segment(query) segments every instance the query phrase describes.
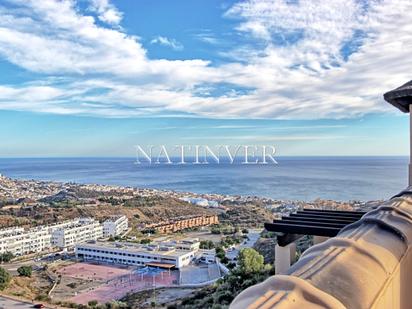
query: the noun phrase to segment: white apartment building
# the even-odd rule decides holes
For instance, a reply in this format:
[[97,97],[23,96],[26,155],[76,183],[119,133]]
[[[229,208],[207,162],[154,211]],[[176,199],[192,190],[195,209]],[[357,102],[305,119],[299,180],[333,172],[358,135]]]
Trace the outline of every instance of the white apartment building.
[[88,218],[83,218],[81,219],[76,219],[55,224],[35,227],[27,230],[21,227],[16,227],[1,229],[0,232],[0,253],[10,252],[17,256],[43,251],[53,247],[67,248],[72,247],[77,243],[89,240],[95,240],[103,236],[103,227],[98,221]]
[[116,236],[120,235],[128,230],[128,220],[126,216],[116,216],[104,221],[103,226],[103,236],[105,237]]
[[71,224],[60,227],[52,231],[51,241],[52,245],[64,249],[69,248],[73,248],[76,244],[91,240],[96,240],[103,237],[103,227],[99,222],[94,219],[90,218],[83,218],[76,221]]
[[25,255],[26,254],[36,252],[40,252],[48,248],[50,248],[51,244],[50,242],[51,236],[46,228],[42,227],[38,227],[27,230],[27,231],[22,228],[15,228],[5,229],[0,231],[0,253],[10,252],[17,256]]
[[22,255],[26,254],[30,252],[40,252],[50,248],[51,246],[51,236],[47,228],[43,227],[36,227],[29,230],[28,231],[24,240],[23,245],[23,250]]
[[10,228],[5,228],[0,230],[0,237],[5,236],[11,234],[23,233],[25,231],[23,227],[8,227]]
[[86,260],[93,260],[107,263],[131,265],[137,266],[154,265],[161,267],[172,266],[179,268],[186,266],[195,258],[196,251],[184,250],[178,249],[177,246],[166,244],[159,244],[141,245],[133,243],[91,242],[76,245],[75,250],[76,257]]
[[1,233],[0,246],[0,253],[10,252],[14,254],[15,255],[20,255],[24,254],[23,251],[23,243],[26,236],[25,237],[24,228],[23,231],[17,229],[14,231],[10,230],[12,229],[7,229],[7,231],[2,231]]

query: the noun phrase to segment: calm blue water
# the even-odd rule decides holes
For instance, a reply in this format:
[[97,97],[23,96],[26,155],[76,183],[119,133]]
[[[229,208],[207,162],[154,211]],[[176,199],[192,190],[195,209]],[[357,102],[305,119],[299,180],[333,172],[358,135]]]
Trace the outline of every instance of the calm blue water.
[[341,200],[368,200],[388,198],[405,188],[407,184],[407,173],[408,157],[285,157],[277,158],[279,165],[218,165],[214,164],[204,165],[156,165],[146,166],[134,164],[134,158],[86,158],[0,159],[0,173],[14,178],[48,180],[68,182],[110,184],[148,188],[153,188],[202,193],[213,193],[239,195],[253,195],[278,199],[288,199],[311,200],[318,198]]

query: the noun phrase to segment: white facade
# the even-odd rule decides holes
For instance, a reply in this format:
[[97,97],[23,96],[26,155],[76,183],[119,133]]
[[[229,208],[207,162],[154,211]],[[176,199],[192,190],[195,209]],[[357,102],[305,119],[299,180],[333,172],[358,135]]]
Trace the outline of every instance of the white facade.
[[78,242],[90,240],[95,240],[102,237],[103,233],[102,225],[97,220],[86,218],[81,219],[76,219],[56,224],[36,227],[26,230],[21,227],[16,227],[1,229],[0,232],[0,253],[10,252],[17,256],[43,251],[55,246],[62,248],[73,247]]
[[159,244],[143,245],[128,243],[97,242],[95,243],[84,243],[76,245],[75,249],[76,257],[86,260],[94,260],[109,263],[130,265],[139,266],[143,266],[150,263],[173,264],[177,269],[188,265],[195,257],[195,251],[177,249],[176,246]]
[[10,252],[14,254],[15,255],[20,255],[25,254],[24,251],[24,244],[23,246],[24,241],[27,236],[25,233],[21,232],[12,232],[8,233],[2,233],[0,241],[0,253]]
[[34,228],[29,230],[23,244],[23,253],[21,254],[26,254],[30,252],[40,252],[45,250],[51,247],[51,236],[47,229],[48,228],[41,227],[37,228]]
[[76,244],[91,240],[96,240],[103,236],[103,229],[101,224],[97,221],[89,218],[85,218],[78,221],[68,225],[55,229],[52,233],[51,241],[52,245],[61,248],[73,248]]
[[23,227],[8,227],[10,228],[5,228],[0,230],[0,237],[5,236],[10,234],[14,234],[23,233],[25,231]]
[[24,255],[30,253],[43,251],[51,246],[50,242],[51,236],[46,228],[42,227],[37,227],[27,230],[27,231],[22,228],[13,228],[5,229],[0,231],[0,253],[10,252],[17,256]]
[[103,222],[103,235],[104,237],[108,237],[112,236],[112,237],[120,235],[128,230],[128,220],[126,216],[117,216],[119,217],[114,217]]

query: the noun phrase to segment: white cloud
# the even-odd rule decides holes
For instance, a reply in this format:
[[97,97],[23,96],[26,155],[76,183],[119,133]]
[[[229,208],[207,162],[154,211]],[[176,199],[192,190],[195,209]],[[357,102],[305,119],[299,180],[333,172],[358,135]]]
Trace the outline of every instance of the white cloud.
[[159,44],[165,46],[170,47],[175,50],[183,50],[184,47],[183,46],[181,43],[174,39],[170,39],[166,37],[162,36],[158,36],[156,37],[149,42],[152,44]]
[[[231,135],[225,136],[219,135],[218,138],[220,140],[238,140],[255,142],[268,142],[291,141],[295,141],[318,140],[329,140],[344,139],[348,138],[349,139],[353,139],[353,136],[331,135],[299,135],[277,136],[273,136],[251,135]],[[198,137],[191,136],[187,137],[182,137],[182,139],[187,140],[211,139],[211,136],[202,136]]]
[[122,13],[117,10],[117,8],[110,3],[109,0],[91,0],[91,9],[97,12],[99,20],[100,20],[111,25],[119,25],[122,19],[123,15]]
[[199,33],[194,34],[194,36],[197,40],[213,45],[217,45],[222,43],[210,30],[206,29],[205,29]]
[[[187,115],[222,118],[301,118],[352,117],[368,113],[392,110],[382,101],[382,93],[408,80],[408,68],[412,67],[412,59],[409,54],[412,41],[410,22],[412,15],[412,4],[407,0],[356,2],[302,0],[298,2],[265,0],[240,1],[227,11],[224,18],[235,18],[239,21],[237,29],[241,35],[249,36],[260,43],[241,46],[228,53],[237,59],[215,67],[210,61],[200,59],[180,60],[150,59],[138,37],[128,35],[122,28],[101,26],[93,17],[81,12],[74,1],[66,0],[9,0],[16,9],[0,7],[0,57],[27,70],[44,75],[44,81],[11,86],[3,85],[0,89],[0,109],[30,110],[40,112],[83,114],[111,117],[135,117],[147,115]],[[122,14],[108,1],[92,1],[99,20],[108,9],[117,12],[119,18],[105,18],[111,26],[120,23]],[[178,42],[159,36],[152,42],[176,47]],[[355,38],[358,45],[355,49],[349,45]],[[342,53],[349,46],[352,52]],[[233,85],[233,89],[226,91],[228,86]]]

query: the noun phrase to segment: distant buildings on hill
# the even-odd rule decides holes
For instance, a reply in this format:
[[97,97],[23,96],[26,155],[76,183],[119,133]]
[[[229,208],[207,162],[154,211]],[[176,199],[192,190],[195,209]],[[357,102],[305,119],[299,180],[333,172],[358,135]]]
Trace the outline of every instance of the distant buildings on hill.
[[179,219],[171,220],[166,222],[162,222],[154,224],[150,224],[145,226],[145,232],[156,231],[160,233],[171,233],[189,228],[219,224],[218,215],[205,215],[203,216],[191,216],[183,217]]
[[188,197],[184,197],[180,199],[183,201],[185,201],[198,206],[215,208],[219,207],[219,203],[217,201],[205,199],[205,198]]

